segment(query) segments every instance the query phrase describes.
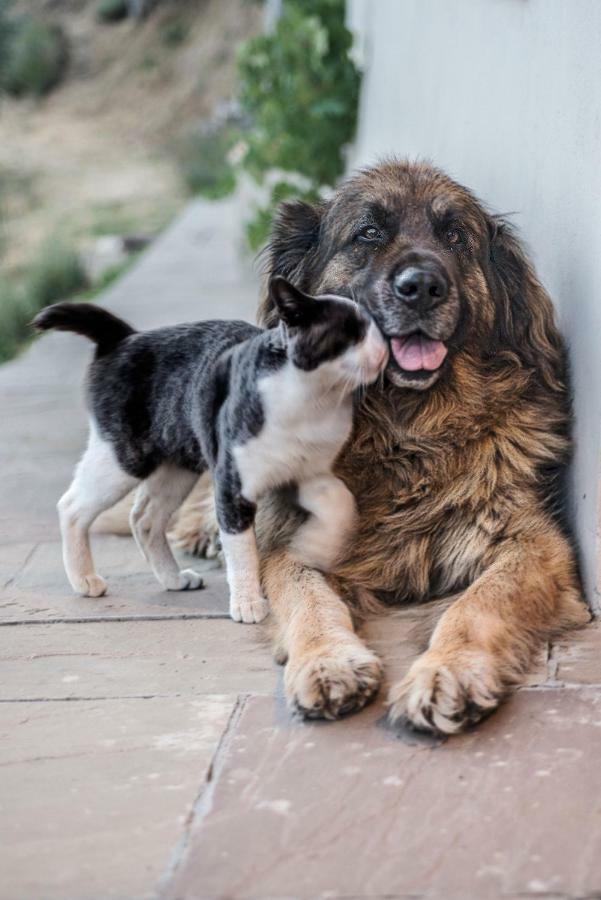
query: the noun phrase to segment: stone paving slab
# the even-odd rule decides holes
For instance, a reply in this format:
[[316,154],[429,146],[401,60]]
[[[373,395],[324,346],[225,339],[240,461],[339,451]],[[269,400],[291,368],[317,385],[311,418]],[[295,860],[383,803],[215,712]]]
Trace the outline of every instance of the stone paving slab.
[[597,622],[587,628],[571,634],[554,645],[551,657],[551,677],[559,683],[586,685],[594,684],[601,686],[601,624]]
[[36,543],[32,541],[25,541],[8,544],[0,543],[0,598],[2,598],[3,592],[10,584],[18,572],[22,570],[31,554],[35,549]]
[[105,596],[97,599],[80,597],[72,592],[62,567],[61,546],[59,541],[20,544],[0,547],[0,577],[5,581],[0,593],[0,625],[40,620],[91,621],[102,619],[205,618],[209,617],[228,618],[228,595],[224,571],[216,562],[189,559],[180,553],[181,566],[194,568],[203,574],[205,588],[198,591],[169,592],[162,590],[131,537],[118,537],[96,533],[91,539],[98,571],[108,579],[109,591]]
[[273,661],[269,645],[261,636],[260,629],[226,620],[192,620],[143,621],[138,623],[101,621],[87,624],[78,623],[34,624],[0,629],[0,701],[18,700],[168,696],[247,692],[273,693],[277,682],[279,669]]
[[214,750],[237,702],[230,694],[190,698],[96,701],[65,703],[0,704],[0,770],[3,776],[0,797],[0,896],[14,900],[50,900],[105,898],[150,898],[183,831],[199,787],[207,776]]
[[[85,447],[87,422],[79,383],[89,348],[75,346],[73,337],[68,335],[70,347],[65,356],[69,358],[73,349],[69,379],[61,383],[51,360],[43,364],[45,384],[41,386],[29,383],[35,367],[29,361],[37,355],[38,346],[45,344],[44,340],[37,342],[28,354],[15,362],[0,367],[0,414],[4,423],[0,445],[0,544],[10,544],[26,540],[41,541],[59,539],[56,503],[70,482],[75,464]],[[20,373],[21,383],[17,386],[6,386],[5,382],[14,366]]]
[[524,690],[479,729],[436,746],[422,746],[397,737],[377,723],[383,711],[378,706],[341,724],[293,723],[272,698],[249,698],[216,763],[217,776],[200,798],[185,850],[162,896],[169,900],[299,898],[333,898],[432,897],[483,900],[494,897],[597,897],[601,892],[601,694],[596,691],[535,690]]

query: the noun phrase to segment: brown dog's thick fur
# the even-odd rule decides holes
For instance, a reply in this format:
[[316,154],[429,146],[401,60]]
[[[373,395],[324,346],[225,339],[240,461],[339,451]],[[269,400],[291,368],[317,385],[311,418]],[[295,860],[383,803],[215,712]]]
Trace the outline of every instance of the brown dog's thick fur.
[[[552,306],[520,244],[506,223],[490,215],[472,194],[430,166],[393,161],[365,171],[344,183],[331,201],[318,208],[299,203],[284,204],[269,249],[269,274],[283,274],[308,291],[345,294],[366,305],[387,336],[398,334],[406,319],[388,285],[400,259],[428,257],[439,266],[450,286],[448,298],[426,324],[430,336],[444,340],[450,352],[441,370],[417,381],[390,361],[384,385],[371,387],[357,410],[355,434],[339,461],[338,472],[356,496],[360,513],[360,528],[348,556],[332,578],[300,567],[286,552],[281,512],[276,501],[266,504],[260,525],[265,552],[264,581],[277,624],[278,655],[287,661],[285,682],[289,700],[306,715],[333,718],[363,706],[376,694],[381,678],[380,662],[355,634],[346,597],[369,592],[385,602],[418,601],[460,592],[434,629],[428,648],[390,693],[390,717],[405,715],[418,727],[450,733],[490,712],[526,669],[542,641],[554,633],[589,620],[580,593],[573,553],[561,521],[561,480],[569,455],[569,408],[563,347],[554,322]],[[180,537],[203,530],[201,522],[189,513],[180,522]],[[260,315],[269,324],[274,316],[266,299]]]

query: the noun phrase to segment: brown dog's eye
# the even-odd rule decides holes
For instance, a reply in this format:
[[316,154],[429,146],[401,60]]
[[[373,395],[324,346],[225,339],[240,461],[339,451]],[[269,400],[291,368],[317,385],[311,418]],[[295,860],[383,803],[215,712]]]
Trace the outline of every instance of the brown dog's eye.
[[380,230],[376,226],[370,225],[361,229],[356,236],[359,241],[370,243],[378,241],[382,237]]
[[461,246],[466,244],[466,236],[462,229],[458,228],[450,228],[446,234],[446,238],[449,244],[456,247]]

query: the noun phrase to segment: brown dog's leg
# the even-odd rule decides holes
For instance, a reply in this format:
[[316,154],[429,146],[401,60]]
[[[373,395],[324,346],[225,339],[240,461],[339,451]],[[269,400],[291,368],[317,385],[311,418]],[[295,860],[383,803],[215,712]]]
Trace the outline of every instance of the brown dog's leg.
[[487,569],[441,617],[432,635],[428,650],[416,660],[403,680],[392,687],[389,696],[391,720],[406,716],[417,728],[452,733],[481,718],[494,709],[512,684],[517,683],[544,641],[564,629],[585,624],[591,619],[577,587],[571,552],[563,538],[548,521],[532,523],[528,533],[512,539]]
[[355,634],[349,609],[319,572],[303,567],[284,551],[268,557],[263,568],[263,584],[271,605],[276,631],[276,656],[280,662],[286,661],[285,688],[289,703],[306,717],[332,719],[363,708],[377,693],[381,679],[381,665],[379,659]]

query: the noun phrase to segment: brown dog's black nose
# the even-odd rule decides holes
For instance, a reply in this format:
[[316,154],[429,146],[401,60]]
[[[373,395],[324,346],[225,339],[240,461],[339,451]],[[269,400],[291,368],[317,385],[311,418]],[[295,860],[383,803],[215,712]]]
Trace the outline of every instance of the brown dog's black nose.
[[395,274],[392,283],[393,292],[395,296],[409,306],[422,311],[430,309],[446,299],[448,292],[447,282],[435,269],[429,267],[412,265],[402,269]]

